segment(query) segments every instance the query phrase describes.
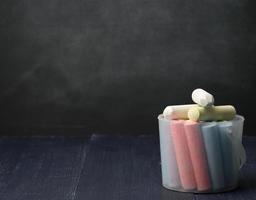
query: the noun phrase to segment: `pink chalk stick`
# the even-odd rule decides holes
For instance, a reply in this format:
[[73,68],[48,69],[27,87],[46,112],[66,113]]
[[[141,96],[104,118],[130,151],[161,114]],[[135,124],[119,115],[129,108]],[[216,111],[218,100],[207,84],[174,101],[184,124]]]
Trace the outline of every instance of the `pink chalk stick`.
[[194,173],[197,185],[197,189],[198,191],[202,191],[207,190],[211,188],[211,183],[210,176],[208,170],[208,166],[207,159],[205,151],[199,123],[190,121],[186,121],[184,125],[185,127],[185,132],[189,149],[191,159],[194,171]]
[[196,189],[196,182],[195,180],[193,168],[191,160],[188,146],[185,133],[184,124],[184,120],[172,120],[171,123],[171,129],[173,142],[177,161],[178,169],[180,177],[182,187],[187,190],[191,190]]

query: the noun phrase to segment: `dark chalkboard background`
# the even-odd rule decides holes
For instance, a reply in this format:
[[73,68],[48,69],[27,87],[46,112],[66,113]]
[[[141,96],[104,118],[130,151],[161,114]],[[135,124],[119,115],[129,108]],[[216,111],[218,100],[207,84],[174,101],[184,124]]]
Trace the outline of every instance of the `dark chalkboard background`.
[[191,103],[190,93],[194,88],[201,87],[215,95],[216,104],[233,104],[239,113],[246,117],[245,134],[256,135],[254,128],[256,95],[255,84],[256,46],[256,6],[254,0],[157,0],[4,0],[0,0],[0,133],[5,134],[71,134],[91,132],[112,133],[157,133],[157,116],[167,105]]

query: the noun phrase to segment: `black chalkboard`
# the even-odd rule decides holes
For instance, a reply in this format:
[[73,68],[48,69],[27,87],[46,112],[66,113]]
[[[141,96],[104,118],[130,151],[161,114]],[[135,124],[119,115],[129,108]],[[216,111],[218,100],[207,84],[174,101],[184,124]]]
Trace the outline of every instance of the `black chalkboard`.
[[255,82],[255,46],[256,42],[255,9],[255,1],[225,0],[220,1],[204,0],[189,1],[185,0],[123,0],[119,1],[107,0],[32,0],[1,0],[0,7],[0,133],[17,134],[21,132],[46,134],[66,131],[71,132],[140,133],[157,133],[157,116],[167,105],[191,103],[190,95],[193,89],[201,87],[215,95],[216,104],[233,104],[237,109],[238,113],[246,117],[245,134],[256,134],[253,128],[256,97]]

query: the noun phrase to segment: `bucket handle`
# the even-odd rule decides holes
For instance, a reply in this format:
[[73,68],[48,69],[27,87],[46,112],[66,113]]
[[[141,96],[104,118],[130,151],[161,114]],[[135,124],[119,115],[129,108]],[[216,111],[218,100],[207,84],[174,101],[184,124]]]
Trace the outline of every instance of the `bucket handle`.
[[240,139],[237,135],[229,134],[228,133],[229,138],[233,144],[235,154],[236,154],[237,161],[237,165],[239,169],[240,170],[246,162],[247,158],[246,156],[246,152],[244,147]]

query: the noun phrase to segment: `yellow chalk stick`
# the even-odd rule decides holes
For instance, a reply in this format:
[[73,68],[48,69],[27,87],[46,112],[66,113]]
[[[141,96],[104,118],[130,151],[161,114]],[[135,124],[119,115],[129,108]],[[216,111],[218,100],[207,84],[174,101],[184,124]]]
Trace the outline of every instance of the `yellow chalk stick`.
[[231,120],[235,117],[236,113],[236,111],[234,107],[230,105],[226,105],[222,106],[213,106],[208,108],[200,107],[194,107],[189,109],[188,112],[188,117],[190,120],[197,121],[212,121],[227,120]]

